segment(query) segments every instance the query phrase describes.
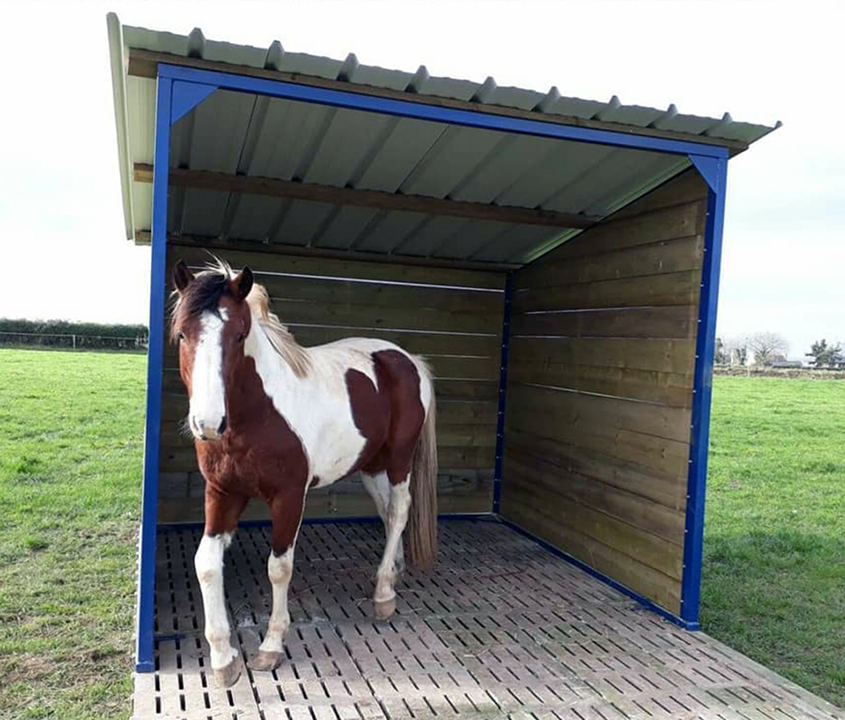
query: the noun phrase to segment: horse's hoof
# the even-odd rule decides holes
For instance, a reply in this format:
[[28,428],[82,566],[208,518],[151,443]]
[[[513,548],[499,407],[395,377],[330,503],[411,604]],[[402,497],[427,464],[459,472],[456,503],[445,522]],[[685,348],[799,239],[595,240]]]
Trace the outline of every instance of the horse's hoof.
[[395,597],[385,601],[374,601],[374,611],[377,620],[384,621],[389,619],[394,614],[396,607],[396,601]]
[[256,671],[271,671],[275,669],[282,663],[284,656],[282,652],[266,651],[261,650],[247,663],[250,669]]
[[229,664],[222,668],[213,670],[214,681],[217,687],[222,688],[228,688],[234,685],[241,675],[242,669],[242,663],[239,656],[233,659]]

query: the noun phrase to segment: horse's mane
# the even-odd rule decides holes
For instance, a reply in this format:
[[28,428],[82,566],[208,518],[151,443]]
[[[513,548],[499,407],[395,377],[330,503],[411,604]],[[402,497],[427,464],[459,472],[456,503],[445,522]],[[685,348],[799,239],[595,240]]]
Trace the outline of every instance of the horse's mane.
[[264,286],[254,282],[252,289],[246,299],[253,317],[264,331],[273,348],[287,363],[297,377],[306,377],[310,368],[310,357],[306,349],[297,343],[293,335],[285,325],[281,323],[277,315],[270,311],[269,296]]
[[[297,377],[306,377],[310,368],[311,360],[306,348],[298,344],[293,335],[289,330],[270,309],[269,296],[265,287],[254,282],[252,288],[246,299],[253,319],[264,331],[274,350],[291,368]],[[179,299],[174,309],[174,320],[184,300],[188,303],[187,311],[192,314],[203,309],[216,308],[220,297],[236,274],[227,262],[212,254],[212,259],[196,277],[186,293],[186,296]]]

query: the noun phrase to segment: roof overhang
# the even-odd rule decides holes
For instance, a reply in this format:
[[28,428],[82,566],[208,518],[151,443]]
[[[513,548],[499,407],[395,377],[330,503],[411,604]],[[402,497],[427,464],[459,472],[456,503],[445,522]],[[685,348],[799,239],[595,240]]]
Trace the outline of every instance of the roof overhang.
[[[172,127],[171,182],[174,189],[168,232],[185,237],[270,243],[317,252],[383,254],[401,257],[519,265],[554,247],[690,166],[687,156],[527,136],[487,129],[391,116],[288,99],[262,97],[220,89]],[[731,120],[680,115],[673,106],[663,110],[561,97],[555,87],[545,94],[518,88],[499,88],[491,77],[483,83],[429,77],[424,66],[413,73],[361,66],[353,54],[343,61],[285,52],[277,41],[267,50],[206,41],[198,29],[186,37],[124,26],[110,13],[108,23],[126,233],[135,242],[148,242],[151,219],[151,188],[155,119],[155,84],[160,65],[208,70],[435,107],[575,127],[724,148],[734,155],[775,128]]]

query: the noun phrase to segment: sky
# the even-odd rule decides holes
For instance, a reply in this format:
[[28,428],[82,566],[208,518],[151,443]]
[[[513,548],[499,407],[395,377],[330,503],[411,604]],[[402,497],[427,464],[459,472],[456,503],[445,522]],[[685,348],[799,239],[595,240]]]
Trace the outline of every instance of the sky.
[[0,317],[57,318],[111,322],[148,322],[149,249],[132,245],[124,236],[105,14],[115,10],[123,23],[186,34],[199,25],[207,38],[266,47],[277,38],[287,50],[342,58],[354,51],[361,63],[412,70],[425,63],[430,73],[481,81],[491,74],[500,86],[514,85],[544,91],[555,84],[563,95],[602,100],[618,95],[622,103],[666,107],[673,101],[681,112],[719,117],[727,109],[736,120],[785,125],[730,162],[717,334],[729,338],[758,331],[777,331],[789,341],[790,357],[801,357],[816,338],[845,340],[845,143],[841,126],[845,105],[837,76],[843,65],[841,42],[845,3],[732,0],[661,0],[566,2],[435,0],[424,2],[331,1],[217,2],[96,2],[4,2],[0,7],[0,63],[6,100],[0,119],[0,239],[5,270],[0,297]]

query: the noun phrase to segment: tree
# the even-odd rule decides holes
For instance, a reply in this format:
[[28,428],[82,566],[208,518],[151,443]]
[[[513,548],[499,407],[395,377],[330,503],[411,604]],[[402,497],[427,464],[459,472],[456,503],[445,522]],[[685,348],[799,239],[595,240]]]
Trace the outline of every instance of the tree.
[[715,354],[714,360],[717,365],[727,365],[730,361],[729,352],[722,338],[718,337],[716,339]]
[[843,352],[840,342],[833,345],[828,345],[825,338],[812,344],[811,351],[806,355],[813,358],[813,365],[817,368],[835,367],[845,362],[845,357],[843,357]]
[[749,351],[753,352],[755,365],[771,365],[777,355],[786,356],[789,348],[787,341],[781,336],[776,333],[768,332],[760,332],[749,335],[746,339],[746,344]]
[[724,346],[728,364],[732,366],[745,366],[747,362],[747,356],[748,350],[746,338],[740,337],[738,338],[730,338],[725,341]]

